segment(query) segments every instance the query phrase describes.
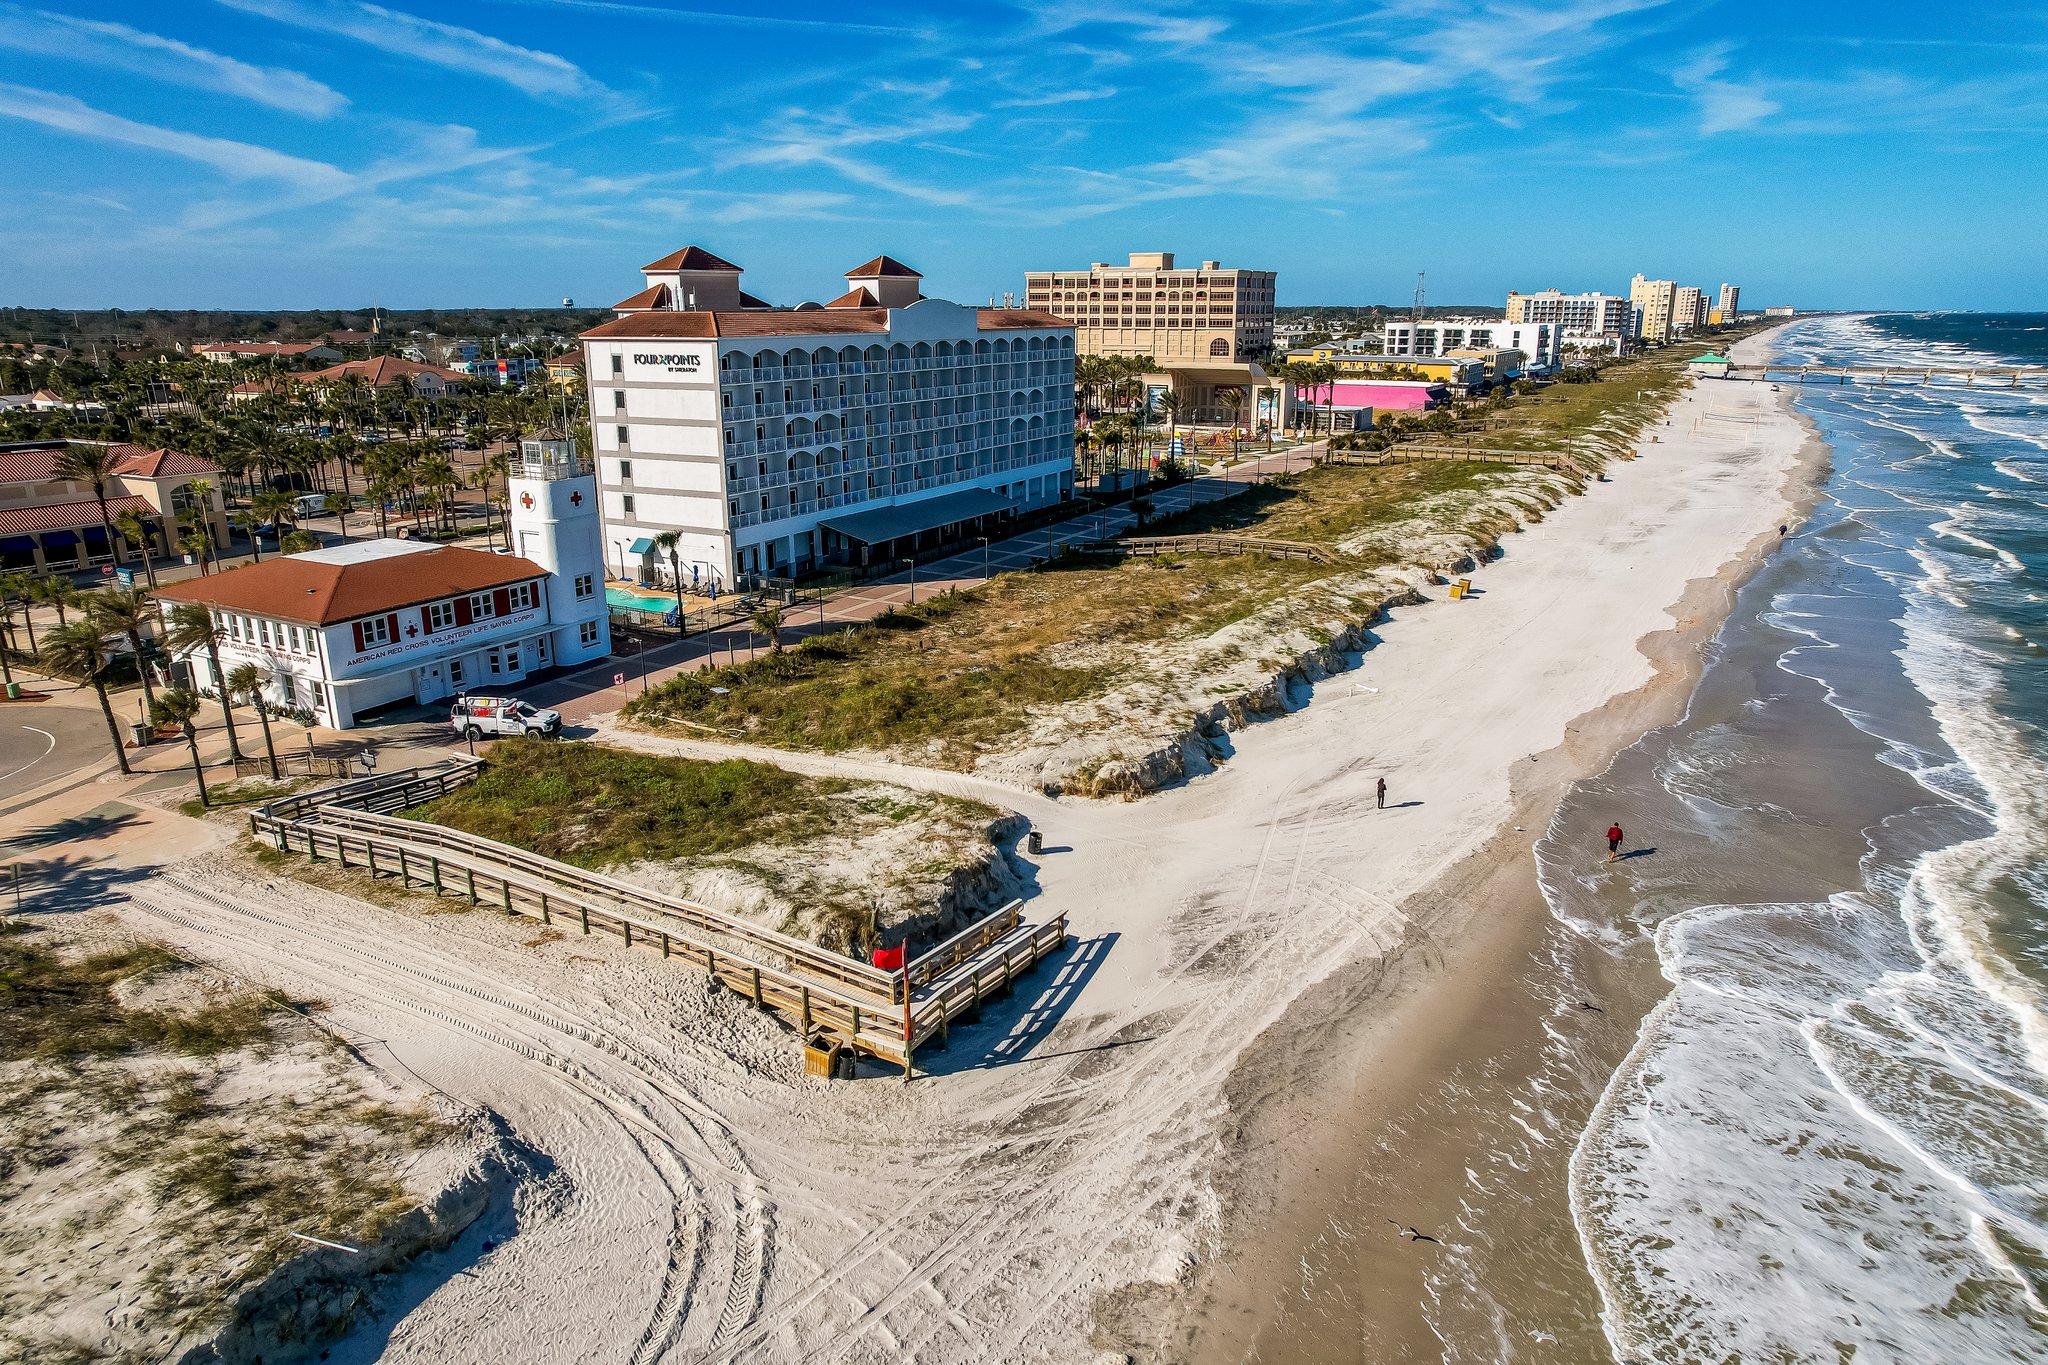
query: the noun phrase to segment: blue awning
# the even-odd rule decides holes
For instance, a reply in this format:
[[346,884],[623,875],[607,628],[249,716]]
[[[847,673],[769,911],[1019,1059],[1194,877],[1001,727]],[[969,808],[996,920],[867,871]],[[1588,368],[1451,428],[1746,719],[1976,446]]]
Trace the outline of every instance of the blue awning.
[[89,525],[83,529],[82,533],[87,540],[104,542],[107,538],[105,528],[97,525]]
[[957,524],[974,518],[1011,511],[1011,500],[988,489],[970,489],[821,519],[821,525],[853,541],[871,545],[884,543],[906,535]]
[[32,553],[36,547],[36,542],[32,537],[19,536],[0,539],[0,553]]
[[643,555],[652,549],[653,543],[650,537],[641,537],[634,540],[627,549],[630,554]]
[[40,539],[45,547],[78,545],[79,537],[76,532],[68,530],[43,532]]

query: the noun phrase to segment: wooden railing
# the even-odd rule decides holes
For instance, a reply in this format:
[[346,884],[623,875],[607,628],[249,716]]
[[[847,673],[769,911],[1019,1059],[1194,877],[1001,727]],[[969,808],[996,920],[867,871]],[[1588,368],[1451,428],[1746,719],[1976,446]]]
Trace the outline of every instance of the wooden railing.
[[1574,462],[1564,453],[1498,449],[1478,446],[1407,444],[1378,451],[1356,450],[1330,450],[1320,459],[1323,463],[1366,466],[1387,465],[1424,461],[1467,462],[1538,466],[1569,472],[1579,472]]
[[404,883],[559,925],[618,933],[626,944],[690,962],[742,997],[785,1016],[807,1039],[824,1032],[861,1052],[902,1064],[908,1076],[915,1047],[935,1034],[943,1041],[950,1021],[1000,992],[1066,942],[1065,916],[1039,925],[1021,925],[1021,902],[1013,902],[894,971],[885,971],[732,915],[465,832],[395,816],[475,779],[484,761],[459,756],[434,767],[365,778],[271,802],[250,814],[251,834],[277,849],[397,878]]
[[1210,533],[1145,537],[1127,537],[1098,543],[1102,549],[1141,555],[1155,555],[1167,553],[1258,554],[1328,563],[1332,562],[1330,555],[1320,547],[1296,542]]

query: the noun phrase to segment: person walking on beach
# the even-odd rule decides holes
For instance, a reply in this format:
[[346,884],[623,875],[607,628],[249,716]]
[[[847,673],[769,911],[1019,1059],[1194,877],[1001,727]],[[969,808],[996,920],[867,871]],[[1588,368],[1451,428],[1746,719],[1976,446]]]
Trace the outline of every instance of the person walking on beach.
[[1606,832],[1606,837],[1609,850],[1609,862],[1615,861],[1618,855],[1618,849],[1625,836],[1624,832],[1618,823],[1613,823]]
[[1377,780],[1376,789],[1377,808],[1384,809],[1386,804],[1387,786],[1386,780],[1382,777]]

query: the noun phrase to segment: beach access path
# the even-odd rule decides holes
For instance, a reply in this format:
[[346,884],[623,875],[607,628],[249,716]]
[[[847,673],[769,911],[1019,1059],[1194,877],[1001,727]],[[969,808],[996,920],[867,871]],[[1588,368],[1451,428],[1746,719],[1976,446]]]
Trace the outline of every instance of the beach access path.
[[[1708,383],[1690,389],[1635,459],[1503,544],[1503,557],[1473,575],[1477,594],[1396,611],[1358,667],[1314,686],[1293,714],[1243,731],[1220,771],[1135,803],[1007,796],[1044,835],[1035,888],[1069,914],[1074,948],[930,1057],[916,1085],[834,1084],[798,1079],[768,1024],[688,1000],[608,942],[522,947],[517,936],[299,891],[289,882],[174,890],[176,920],[139,916],[174,942],[328,1001],[330,1021],[364,1036],[373,1055],[469,1102],[488,1105],[555,1162],[546,1197],[491,1256],[422,1268],[404,1319],[334,1360],[538,1359],[940,1361],[1082,1360],[1101,1296],[1149,1281],[1171,1285],[1206,1251],[1224,1181],[1225,1084],[1244,1049],[1320,979],[1431,958],[1440,923],[1411,921],[1403,902],[1492,836],[1510,810],[1512,774],[1565,740],[1574,720],[1651,677],[1639,640],[1675,624],[1668,608],[1790,515],[1783,489],[1804,435],[1766,386]],[[758,751],[792,767],[995,795],[959,773]],[[1373,784],[1385,776],[1390,808],[1376,809]]]

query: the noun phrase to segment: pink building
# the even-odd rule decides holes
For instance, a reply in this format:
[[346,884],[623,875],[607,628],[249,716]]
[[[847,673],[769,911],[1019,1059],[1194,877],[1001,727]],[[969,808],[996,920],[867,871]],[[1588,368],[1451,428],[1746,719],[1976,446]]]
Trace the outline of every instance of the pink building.
[[1424,411],[1439,405],[1447,396],[1446,386],[1440,382],[1401,380],[1367,381],[1340,381],[1313,388],[1296,388],[1295,403],[1342,409],[1372,409],[1376,412]]

